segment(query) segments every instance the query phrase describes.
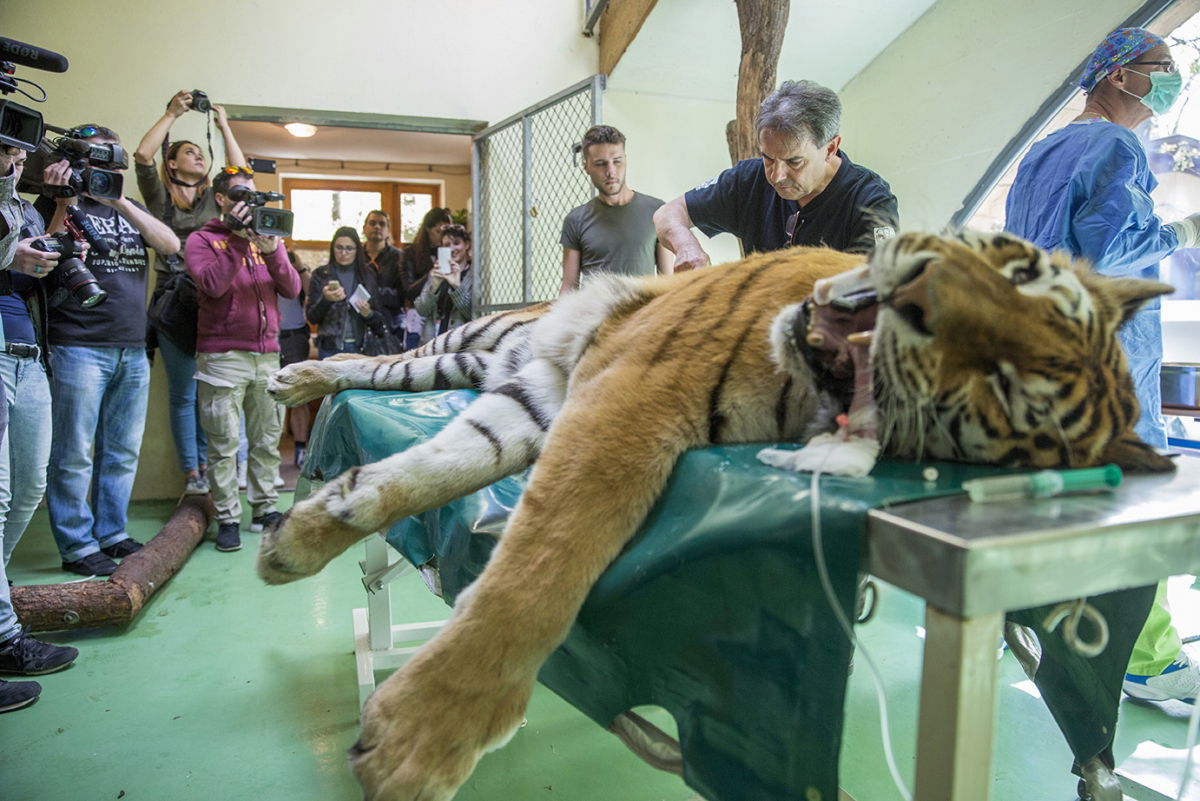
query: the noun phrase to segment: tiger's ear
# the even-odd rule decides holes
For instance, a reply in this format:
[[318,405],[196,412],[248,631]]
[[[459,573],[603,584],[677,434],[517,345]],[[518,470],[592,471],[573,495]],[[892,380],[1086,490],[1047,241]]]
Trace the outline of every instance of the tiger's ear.
[[1100,455],[1100,463],[1115,463],[1125,471],[1141,473],[1157,473],[1172,472],[1176,469],[1174,461],[1162,455],[1140,440],[1131,430],[1115,439],[1111,440]]
[[1109,278],[1104,281],[1107,292],[1114,300],[1121,310],[1121,325],[1127,321],[1147,302],[1153,298],[1171,293],[1175,291],[1173,286],[1157,281],[1133,278]]

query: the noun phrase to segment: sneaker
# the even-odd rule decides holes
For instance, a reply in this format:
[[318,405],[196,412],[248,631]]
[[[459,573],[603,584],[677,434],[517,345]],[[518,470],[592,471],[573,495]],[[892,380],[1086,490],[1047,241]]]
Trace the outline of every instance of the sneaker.
[[220,523],[216,540],[216,550],[224,552],[231,552],[241,549],[242,545],[240,538],[240,533],[239,524],[235,522],[233,523]]
[[1200,659],[1185,648],[1174,661],[1158,675],[1150,676],[1127,673],[1123,685],[1124,692],[1134,698],[1146,700],[1162,701],[1173,699],[1194,705],[1196,697],[1200,695]]
[[238,486],[240,490],[245,490],[247,486],[247,471],[248,469],[247,462],[238,462],[237,469],[237,474]]
[[34,639],[21,630],[17,635],[0,644],[0,672],[4,673],[24,675],[38,675],[55,672],[69,667],[78,656],[78,650],[74,647],[54,645]]
[[62,561],[62,570],[85,576],[111,576],[117,568],[117,564],[104,554],[99,552],[94,552],[74,561]]
[[120,541],[111,546],[101,548],[102,553],[112,558],[123,558],[139,551],[144,547],[143,544],[131,538]]
[[295,443],[294,448],[294,466],[299,469],[303,467],[306,456],[306,443]]
[[42,688],[40,684],[34,681],[26,682],[11,682],[0,680],[0,713],[9,712],[26,707],[34,703],[39,696]]
[[186,495],[204,495],[210,493],[210,487],[208,481],[203,475],[198,474],[187,478],[184,493]]
[[274,528],[278,523],[282,516],[282,514],[276,511],[272,511],[259,516],[253,517],[250,526],[250,531],[256,533],[261,532],[266,528]]

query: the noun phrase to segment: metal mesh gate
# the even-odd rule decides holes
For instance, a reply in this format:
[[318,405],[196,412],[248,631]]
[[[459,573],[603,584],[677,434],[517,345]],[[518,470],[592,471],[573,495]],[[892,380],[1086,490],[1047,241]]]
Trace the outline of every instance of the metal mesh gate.
[[555,297],[561,282],[561,247],[558,243],[563,220],[568,211],[592,198],[592,185],[581,173],[573,148],[587,128],[599,122],[604,77],[597,75],[565,90],[479,133],[474,140],[473,153],[474,261],[477,268],[475,302],[477,314],[518,307]]

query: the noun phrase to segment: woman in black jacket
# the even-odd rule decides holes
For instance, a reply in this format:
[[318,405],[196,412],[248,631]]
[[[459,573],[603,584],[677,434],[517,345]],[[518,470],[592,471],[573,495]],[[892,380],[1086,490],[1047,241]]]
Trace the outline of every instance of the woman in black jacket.
[[378,308],[378,277],[368,266],[358,232],[352,227],[342,227],[337,230],[331,242],[329,262],[314,271],[310,284],[306,304],[306,318],[317,327],[317,346],[319,358],[323,359],[338,352],[362,353],[369,333],[380,339],[387,338],[388,328],[384,315]]

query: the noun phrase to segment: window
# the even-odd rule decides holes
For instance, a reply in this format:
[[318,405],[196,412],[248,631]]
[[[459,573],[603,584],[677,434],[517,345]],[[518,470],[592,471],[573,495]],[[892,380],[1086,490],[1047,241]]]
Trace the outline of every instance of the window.
[[361,233],[366,215],[372,210],[382,209],[388,213],[392,221],[393,244],[399,245],[411,242],[425,213],[432,207],[442,205],[440,185],[381,181],[284,178],[285,207],[295,213],[293,245],[303,249],[326,250],[338,227],[349,226]]

